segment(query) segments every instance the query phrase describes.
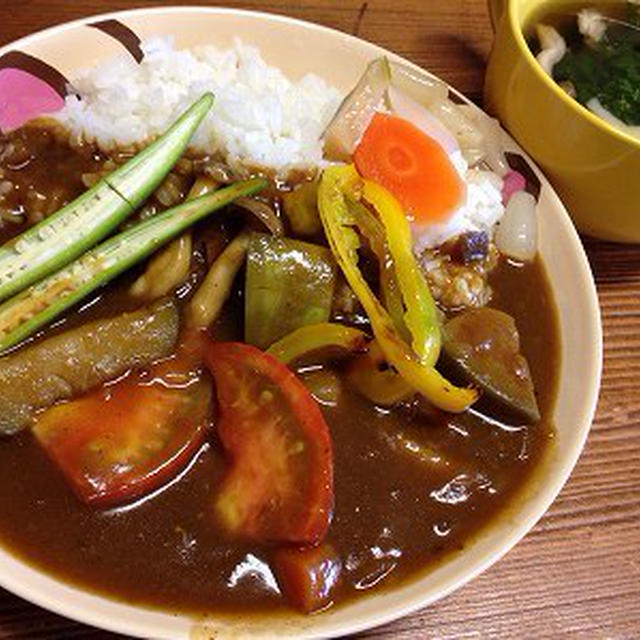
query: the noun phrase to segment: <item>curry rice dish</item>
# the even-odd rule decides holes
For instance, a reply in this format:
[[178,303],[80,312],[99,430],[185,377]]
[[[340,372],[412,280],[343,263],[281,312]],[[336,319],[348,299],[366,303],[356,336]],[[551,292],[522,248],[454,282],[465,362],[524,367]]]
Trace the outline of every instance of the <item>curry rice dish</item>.
[[[0,136],[0,432],[0,542],[18,556],[63,580],[127,602],[186,612],[273,612],[291,607],[305,613],[340,605],[419,575],[462,548],[506,511],[534,475],[552,444],[559,347],[555,307],[544,269],[535,250],[535,206],[539,185],[520,157],[495,151],[492,124],[451,101],[436,83],[421,105],[402,92],[402,70],[381,59],[372,64],[325,128],[323,163],[279,174],[256,163],[226,164],[224,154],[187,149],[189,138],[212,105],[206,94],[151,146],[105,147],[98,141],[79,140],[57,121],[39,118]],[[514,216],[532,232],[524,244],[508,232]],[[363,94],[378,100],[361,113]],[[491,212],[484,227],[477,220],[482,207]],[[39,247],[52,237],[56,246],[50,253]],[[475,129],[456,129],[451,116]]]

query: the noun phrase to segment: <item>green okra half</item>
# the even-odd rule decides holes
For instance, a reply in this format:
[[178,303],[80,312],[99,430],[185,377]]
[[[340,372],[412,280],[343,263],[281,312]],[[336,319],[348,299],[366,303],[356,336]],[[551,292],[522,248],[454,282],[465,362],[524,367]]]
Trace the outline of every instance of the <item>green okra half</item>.
[[252,195],[268,185],[265,179],[255,178],[236,183],[217,191],[183,203],[129,229],[107,240],[53,274],[34,284],[0,305],[0,352],[22,341],[93,291],[146,257],[202,218],[234,201],[238,197]]
[[105,237],[138,208],[158,186],[186,148],[193,134],[213,103],[213,95],[207,92],[196,102],[159,138],[130,160],[66,206],[0,247],[0,301],[22,290],[72,261]]

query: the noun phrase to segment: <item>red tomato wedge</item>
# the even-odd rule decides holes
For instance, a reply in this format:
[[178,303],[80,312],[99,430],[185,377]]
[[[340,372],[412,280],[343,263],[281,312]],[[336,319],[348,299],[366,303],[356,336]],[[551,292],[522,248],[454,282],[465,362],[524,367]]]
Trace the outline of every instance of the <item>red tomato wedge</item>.
[[412,220],[418,223],[442,223],[460,204],[465,194],[465,185],[446,152],[439,143],[404,118],[376,112],[354,153],[354,161],[360,175],[385,187],[399,200]]
[[209,426],[212,397],[211,380],[202,370],[200,338],[195,332],[181,343],[176,355],[153,366],[145,372],[133,372],[109,386],[98,389],[78,399],[55,406],[39,415],[33,429],[36,438],[59,467],[80,499],[88,503],[103,506],[121,505],[158,489],[178,475],[186,466],[204,442]]
[[252,346],[240,343],[211,342],[205,351],[205,361],[215,377],[220,414],[217,425],[218,435],[228,455],[229,468],[214,506],[218,517],[229,533],[260,542],[316,544],[323,539],[329,526],[333,509],[333,476],[332,445],[328,427],[317,404],[299,379],[280,361]]
[[328,606],[331,602],[334,590],[339,582],[342,567],[339,557],[331,545],[326,542],[317,547],[297,548],[283,548],[276,551],[271,564],[280,588],[291,605],[304,613],[310,613]]

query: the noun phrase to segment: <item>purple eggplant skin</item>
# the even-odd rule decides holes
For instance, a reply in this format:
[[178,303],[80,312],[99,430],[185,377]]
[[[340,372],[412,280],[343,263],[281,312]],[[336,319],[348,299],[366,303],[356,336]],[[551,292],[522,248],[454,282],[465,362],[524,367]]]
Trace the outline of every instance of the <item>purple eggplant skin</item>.
[[65,400],[85,392],[134,368],[146,365],[173,352],[179,330],[179,313],[174,300],[160,300],[147,308],[110,318],[97,320],[43,340],[0,359],[0,435],[10,435],[30,426],[35,413],[61,400]]
[[453,365],[466,380],[476,386],[485,394],[511,414],[530,423],[537,423],[541,417],[535,394],[534,386],[527,360],[521,353],[519,336],[514,319],[509,315],[501,311],[487,307],[476,309],[470,309],[454,317],[445,324],[443,334],[443,348],[446,364]]

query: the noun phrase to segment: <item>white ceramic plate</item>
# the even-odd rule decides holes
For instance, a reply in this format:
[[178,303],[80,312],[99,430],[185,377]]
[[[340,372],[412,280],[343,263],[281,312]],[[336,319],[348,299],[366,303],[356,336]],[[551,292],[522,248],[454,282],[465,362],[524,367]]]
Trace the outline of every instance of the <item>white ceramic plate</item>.
[[[307,638],[335,636],[358,631],[401,617],[446,595],[486,569],[522,538],[545,512],[566,481],[583,447],[595,410],[601,371],[601,330],[598,303],[591,272],[581,244],[566,211],[544,177],[539,175],[543,185],[539,204],[540,252],[549,275],[560,317],[561,343],[560,385],[555,415],[558,441],[543,470],[514,504],[510,514],[482,533],[471,545],[425,576],[397,588],[373,593],[351,604],[309,618],[295,615],[266,619],[212,617],[205,621],[131,606],[83,591],[51,578],[0,549],[0,585],[47,609],[92,625],[134,636],[160,638],[288,637]],[[178,48],[210,43],[223,47],[230,45],[234,36],[259,47],[268,63],[281,67],[292,79],[310,71],[320,75],[345,92],[351,87],[369,61],[383,54],[400,59],[383,49],[343,33],[296,20],[266,14],[215,8],[172,7],[115,13],[64,24],[21,39],[0,50],[0,56],[15,49],[45,61],[72,79],[78,67],[96,64],[123,51],[121,42],[85,25],[100,20],[117,19],[143,39],[162,34],[174,35]],[[511,140],[508,147],[519,150]]]

